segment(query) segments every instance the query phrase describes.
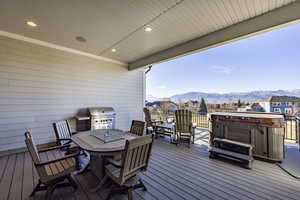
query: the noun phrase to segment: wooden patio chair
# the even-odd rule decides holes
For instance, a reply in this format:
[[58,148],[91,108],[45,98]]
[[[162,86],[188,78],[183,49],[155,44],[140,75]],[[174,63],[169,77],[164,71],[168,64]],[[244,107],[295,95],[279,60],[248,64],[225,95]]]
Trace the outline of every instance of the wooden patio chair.
[[177,135],[178,139],[178,144],[181,144],[182,142],[186,142],[189,144],[189,148],[191,143],[194,143],[195,131],[195,127],[193,126],[192,119],[192,112],[187,110],[176,110],[175,113],[176,122],[175,125],[175,134]]
[[[144,134],[145,122],[137,120],[132,120],[131,128],[130,129],[129,133],[131,133],[139,136],[143,136]],[[120,163],[122,158],[122,152],[118,152],[120,153],[115,154],[112,159],[114,159],[110,161],[112,162],[117,163]],[[110,157],[109,155],[108,157]]]
[[[78,163],[77,158],[80,152],[73,153],[63,157],[52,160],[45,161],[41,161],[39,153],[54,150],[64,148],[69,144],[49,148],[38,151],[38,150],[32,137],[29,132],[25,132],[25,142],[37,172],[39,176],[39,181],[37,185],[34,189],[30,196],[31,197],[38,191],[46,190],[46,195],[45,199],[50,200],[53,193],[55,189],[59,187],[63,187],[72,186],[76,191],[77,187],[76,183],[71,176],[71,173],[77,170]],[[69,182],[65,182],[66,179]]]
[[144,135],[145,123],[144,121],[134,120],[133,120],[131,125],[130,132],[131,133],[139,136],[143,136]]
[[145,107],[144,108],[143,110],[144,112],[146,124],[146,133],[148,134],[152,133],[155,129],[155,127],[157,124],[161,124],[164,122],[161,120],[153,120],[151,119],[151,115],[149,109]]
[[61,120],[63,121],[58,121],[53,123],[54,133],[55,131],[56,141],[57,145],[61,145],[70,144],[67,148],[63,149],[64,150],[68,153],[67,154],[78,151],[79,149],[79,147],[73,143],[72,144],[71,136],[72,138],[72,134],[68,121],[66,120]]
[[126,141],[125,149],[122,154],[122,159],[120,163],[116,163],[111,159],[107,159],[107,163],[108,163],[105,167],[105,171],[106,175],[102,180],[99,187],[96,189],[100,189],[106,181],[108,179],[112,180],[114,184],[110,187],[108,195],[106,199],[108,200],[113,194],[128,192],[128,199],[132,200],[132,193],[134,189],[141,188],[147,190],[141,179],[137,175],[141,172],[146,171],[148,164],[151,152],[153,140],[153,134],[144,136],[129,140]]

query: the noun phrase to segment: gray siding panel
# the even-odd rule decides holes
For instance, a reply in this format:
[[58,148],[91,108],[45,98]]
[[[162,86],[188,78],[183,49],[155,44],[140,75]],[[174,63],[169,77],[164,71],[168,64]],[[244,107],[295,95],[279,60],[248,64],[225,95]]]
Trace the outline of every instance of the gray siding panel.
[[70,118],[75,115],[78,109],[93,106],[113,106],[117,113],[117,128],[128,130],[132,119],[143,119],[142,107],[144,106],[144,84],[145,76],[143,71],[129,71],[122,66],[77,55],[8,38],[0,37],[0,151],[16,148],[24,147],[24,142],[23,133],[27,130],[31,131],[38,143],[44,143],[53,141],[54,137],[54,133],[51,125],[53,121]]

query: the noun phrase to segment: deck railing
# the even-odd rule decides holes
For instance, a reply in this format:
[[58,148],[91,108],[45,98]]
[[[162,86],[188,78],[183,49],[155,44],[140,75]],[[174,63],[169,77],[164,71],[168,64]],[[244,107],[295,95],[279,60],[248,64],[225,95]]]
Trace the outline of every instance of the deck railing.
[[[299,139],[300,131],[300,118],[295,116],[285,116],[285,139],[288,140],[296,141],[298,144],[300,141],[300,137]],[[207,129],[209,126],[208,115],[205,113],[193,112],[192,121],[196,124],[197,128],[202,128]],[[174,113],[170,113],[166,114],[151,114],[151,115],[153,119],[166,121],[168,119],[175,119]]]
[[207,113],[201,113],[193,112],[192,118],[192,122],[195,123],[198,128],[203,128],[205,129],[209,127],[208,117]]
[[285,116],[285,139],[289,140],[293,140],[294,141],[299,142],[300,124],[300,118],[295,116]]
[[[192,122],[196,124],[197,128],[204,128],[204,129],[208,128],[209,124],[208,122],[208,118],[206,113],[193,112],[192,118]],[[167,114],[155,114],[151,113],[151,118],[154,120],[159,120],[168,121],[168,119],[170,120],[175,119],[174,113],[171,113],[171,112]]]

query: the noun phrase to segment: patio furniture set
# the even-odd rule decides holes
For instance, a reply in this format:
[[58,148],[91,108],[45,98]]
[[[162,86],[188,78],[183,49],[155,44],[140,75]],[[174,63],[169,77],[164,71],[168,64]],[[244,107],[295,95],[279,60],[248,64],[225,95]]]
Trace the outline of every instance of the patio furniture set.
[[[91,188],[91,192],[96,192],[102,188],[108,180],[112,183],[106,199],[110,198],[112,194],[121,193],[128,193],[128,199],[132,199],[132,190],[139,188],[147,189],[140,178],[138,178],[138,173],[146,170],[150,156],[154,134],[156,138],[160,135],[171,136],[171,142],[178,144],[185,142],[189,144],[194,140],[194,128],[191,121],[191,112],[183,110],[175,111],[176,123],[168,124],[161,121],[152,121],[149,110],[144,108],[146,122],[134,120],[133,119],[129,133],[116,129],[93,129],[72,134],[70,126],[67,120],[53,123],[57,146],[39,150],[37,148],[30,132],[25,132],[25,142],[35,167],[39,176],[39,181],[30,196],[32,196],[38,191],[46,190],[46,200],[50,199],[55,189],[61,187],[71,186],[77,190],[76,182],[72,178],[72,173],[83,173],[89,169],[101,180],[98,186]],[[65,156],[59,158],[54,160],[40,160],[40,153],[58,149],[65,152]],[[80,162],[84,158],[88,159],[88,163],[84,165]],[[146,135],[144,135],[145,123],[146,125]]]
[[[45,199],[50,200],[55,189],[61,187],[72,186],[76,191],[77,187],[76,183],[72,177],[72,173],[80,171],[79,159],[80,155],[86,157],[90,157],[90,161],[89,165],[91,170],[97,177],[101,179],[99,186],[91,189],[92,193],[98,191],[109,179],[112,185],[106,199],[110,199],[113,193],[128,193],[128,199],[132,199],[132,193],[134,189],[141,188],[147,190],[141,179],[138,178],[138,173],[146,170],[148,164],[152,146],[153,138],[153,134],[143,136],[145,122],[133,120],[131,128],[129,132],[125,132],[117,129],[103,129],[93,130],[72,134],[69,125],[67,121],[61,121],[53,123],[56,138],[57,146],[44,149],[38,150],[30,132],[25,132],[25,142],[35,167],[39,176],[39,182],[33,191],[30,196],[32,196],[38,191],[46,190],[46,194]],[[65,156],[54,160],[41,161],[40,157],[40,153],[59,149],[65,152]]]

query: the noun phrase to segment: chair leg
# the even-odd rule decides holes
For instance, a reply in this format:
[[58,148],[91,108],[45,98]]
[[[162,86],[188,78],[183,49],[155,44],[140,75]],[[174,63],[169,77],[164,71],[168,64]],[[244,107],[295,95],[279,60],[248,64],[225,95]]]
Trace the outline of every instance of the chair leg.
[[41,181],[39,180],[38,184],[36,185],[34,189],[30,195],[30,197],[34,196],[37,191],[39,191],[41,185]]
[[193,136],[192,144],[194,144],[195,138],[195,134],[193,134],[192,138]]
[[145,185],[141,179],[139,181],[142,186],[142,187],[146,192],[147,190],[147,189]]
[[128,191],[128,200],[132,200],[133,198],[133,188],[129,188]]
[[47,187],[46,195],[45,199],[47,200],[51,200],[52,196],[52,194],[53,194],[56,187],[56,184],[52,185]]
[[67,178],[70,184],[73,188],[75,190],[77,190],[78,187],[76,182],[74,181],[73,176],[72,178],[70,174]]
[[133,189],[142,188],[143,188],[144,191],[147,191],[147,189],[142,180],[143,179],[139,179],[139,184],[133,186]]

